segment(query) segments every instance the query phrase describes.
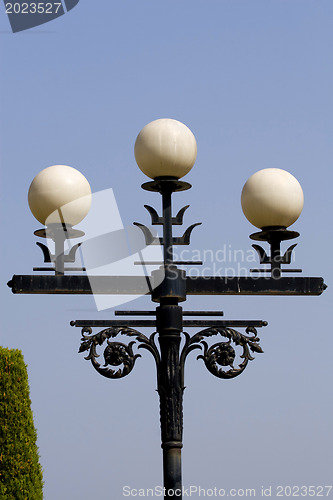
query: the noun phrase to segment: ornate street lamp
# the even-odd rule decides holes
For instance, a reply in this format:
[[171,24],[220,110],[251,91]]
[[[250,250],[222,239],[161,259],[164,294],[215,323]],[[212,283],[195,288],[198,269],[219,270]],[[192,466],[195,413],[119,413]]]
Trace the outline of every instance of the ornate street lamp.
[[[116,316],[147,316],[151,319],[76,320],[70,323],[82,329],[80,352],[89,352],[85,359],[90,360],[96,371],[105,377],[112,379],[124,377],[131,372],[139,355],[133,348],[148,350],[154,356],[157,372],[157,386],[160,399],[160,410],[165,498],[181,497],[181,456],[183,425],[182,414],[185,361],[190,352],[197,349],[202,350],[196,359],[202,359],[207,369],[218,378],[229,379],[241,374],[255,353],[262,353],[256,329],[268,325],[264,320],[236,320],[204,319],[223,315],[222,311],[184,311],[180,304],[186,301],[188,295],[320,295],[326,287],[322,278],[294,276],[282,277],[283,272],[301,272],[297,269],[289,269],[283,266],[290,264],[293,244],[281,255],[281,242],[300,236],[287,228],[299,218],[303,205],[303,192],[297,180],[290,173],[277,169],[265,169],[254,174],[244,186],[241,199],[244,213],[250,222],[261,230],[249,236],[254,240],[268,242],[270,246],[270,255],[258,244],[253,245],[259,255],[260,263],[270,266],[252,270],[255,276],[187,276],[186,271],[181,268],[194,262],[174,260],[173,246],[189,245],[191,232],[197,224],[191,225],[180,238],[173,235],[173,225],[183,225],[183,216],[187,206],[173,216],[171,202],[173,193],[190,189],[192,185],[181,180],[191,169],[196,159],[197,146],[192,132],[183,124],[175,120],[163,119],[149,123],[138,135],[135,145],[135,158],[141,170],[153,180],[142,184],[145,191],[161,193],[163,214],[159,215],[153,207],[146,206],[151,218],[151,224],[163,226],[162,236],[156,238],[144,224],[135,223],[143,233],[147,245],[161,244],[163,248],[163,262],[142,262],[146,266],[156,266],[149,277],[149,294],[156,305],[156,310],[142,311],[115,311]],[[14,293],[92,294],[90,293],[139,295],[146,292],[147,278],[143,276],[91,276],[69,273],[81,269],[67,266],[74,261],[78,245],[73,246],[68,253],[64,254],[64,241],[84,235],[73,227],[88,213],[90,202],[90,188],[85,178],[76,170],[63,166],[55,166],[38,173],[30,188],[29,201],[32,212],[46,227],[35,232],[36,236],[52,238],[56,244],[54,256],[45,245],[37,243],[43,249],[44,261],[53,265],[47,268],[35,268],[36,271],[51,271],[55,274],[24,276],[15,274],[8,284]],[[103,367],[98,361],[98,347],[105,343]],[[154,331],[149,337],[140,332],[138,328],[150,328]],[[114,339],[120,336],[135,339],[126,344]],[[200,329],[192,336],[186,332],[191,328]],[[240,360],[236,361],[237,354],[235,346],[240,348]],[[219,340],[212,345],[207,342],[212,337]],[[97,333],[93,333],[93,327],[103,328]],[[246,329],[244,334],[237,329]]]

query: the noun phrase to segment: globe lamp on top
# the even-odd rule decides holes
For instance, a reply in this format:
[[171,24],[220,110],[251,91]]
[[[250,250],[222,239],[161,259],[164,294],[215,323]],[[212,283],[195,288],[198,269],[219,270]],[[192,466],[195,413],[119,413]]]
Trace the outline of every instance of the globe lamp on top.
[[47,168],[38,173],[31,183],[28,194],[28,200],[30,209],[35,218],[41,223],[48,226],[54,224],[65,224],[71,226],[75,225],[82,221],[89,211],[91,204],[91,188],[86,178],[77,170],[69,166],[61,165],[55,165]]
[[179,121],[172,119],[158,119],[147,124],[140,132],[137,137],[134,150],[136,162],[143,173],[153,179],[157,179],[161,177],[169,177],[179,179],[185,176],[191,169],[195,162],[197,154],[197,146],[195,137],[189,128]]
[[248,179],[243,188],[241,198],[241,203],[244,214],[251,224],[260,229],[269,228],[286,228],[293,224],[299,217],[302,211],[304,203],[304,198],[302,189],[299,183],[295,177],[285,170],[274,168],[268,168],[259,171],[254,174]]

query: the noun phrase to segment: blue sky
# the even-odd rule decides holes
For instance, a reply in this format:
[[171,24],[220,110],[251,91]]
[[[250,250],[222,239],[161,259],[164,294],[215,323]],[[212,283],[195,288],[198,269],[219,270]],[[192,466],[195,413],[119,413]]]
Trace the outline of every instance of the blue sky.
[[[185,380],[183,477],[185,485],[227,488],[330,484],[332,465],[332,338],[330,313],[332,306],[332,106],[332,38],[333,6],[329,0],[210,0],[97,2],[81,1],[70,13],[40,27],[13,35],[3,6],[0,11],[1,165],[2,260],[1,277],[2,345],[21,349],[28,365],[32,401],[45,480],[45,500],[102,497],[122,498],[123,485],[146,488],[161,484],[161,457],[155,371],[152,358],[145,352],[131,375],[122,380],[110,381],[99,376],[77,352],[81,332],[68,326],[71,319],[112,317],[112,311],[97,312],[92,297],[60,296],[13,296],[5,284],[13,274],[28,274],[43,262],[32,231],[41,227],[28,210],[27,193],[31,180],[42,169],[54,164],[67,164],[80,170],[88,179],[94,192],[112,187],[124,224],[149,222],[144,203],[160,208],[159,196],[139,189],[145,178],[136,165],[133,152],[136,135],[146,123],[158,118],[176,118],[189,126],[197,138],[198,160],[186,179],[193,184],[192,190],[175,195],[175,210],[190,203],[184,223],[204,222],[193,234],[191,249],[249,249],[252,228],[241,212],[240,195],[244,183],[253,172],[268,167],[284,168],[294,174],[303,187],[305,198],[304,212],[292,228],[302,233],[296,251],[296,264],[308,276],[324,276],[329,287],[321,297],[204,297],[188,299],[187,309],[223,309],[227,319],[266,319],[270,325],[260,333],[264,355],[257,355],[243,375],[232,381],[216,380],[193,355],[188,361]],[[149,309],[149,298],[141,298],[130,307]]]

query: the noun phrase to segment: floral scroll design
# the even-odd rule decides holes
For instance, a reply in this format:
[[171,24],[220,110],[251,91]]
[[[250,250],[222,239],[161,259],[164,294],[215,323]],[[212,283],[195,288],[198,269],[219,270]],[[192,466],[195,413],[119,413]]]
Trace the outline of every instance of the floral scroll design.
[[[203,349],[203,353],[196,357],[203,360],[208,371],[217,377],[225,379],[233,378],[241,374],[245,369],[249,361],[254,359],[250,352],[263,353],[262,349],[258,343],[260,340],[257,336],[257,330],[253,327],[247,327],[246,334],[254,334],[250,337],[230,328],[225,327],[221,328],[218,327],[214,328],[208,328],[199,332],[192,337],[188,334],[184,333],[186,339],[181,358],[183,367],[188,353],[195,349]],[[229,341],[217,343],[209,347],[204,338],[213,336],[219,334]],[[240,356],[243,360],[237,367],[233,367],[236,356],[235,348],[231,345],[232,341],[236,346],[240,346],[244,349]],[[230,370],[223,368],[230,366]]]
[[[81,344],[79,349],[79,353],[89,350],[89,354],[84,359],[90,360],[96,371],[105,377],[112,379],[122,378],[130,373],[134,367],[136,359],[142,355],[133,353],[133,346],[137,341],[142,342],[136,347],[146,349],[152,353],[158,366],[160,362],[160,355],[154,340],[156,333],[153,333],[149,338],[136,330],[128,327],[113,327],[105,329],[96,334],[92,335],[92,327],[84,327],[81,332],[82,333]],[[132,341],[128,344],[108,340],[115,338],[118,334],[136,338],[136,341]],[[107,345],[103,352],[105,362],[103,366],[96,359],[101,356],[97,352],[97,346],[101,346],[107,340]],[[109,367],[110,366],[119,367],[118,371]]]

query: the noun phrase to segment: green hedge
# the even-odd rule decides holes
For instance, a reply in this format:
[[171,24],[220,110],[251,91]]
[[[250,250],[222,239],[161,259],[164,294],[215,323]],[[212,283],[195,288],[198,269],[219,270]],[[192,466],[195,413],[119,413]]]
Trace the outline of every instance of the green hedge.
[[36,443],[37,435],[34,425],[29,392],[27,369],[21,351],[4,348],[0,347],[0,500],[43,500],[43,488],[42,471],[39,461],[38,449]]

